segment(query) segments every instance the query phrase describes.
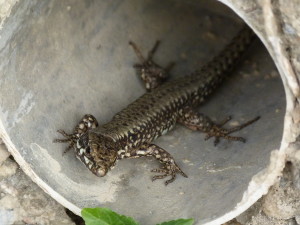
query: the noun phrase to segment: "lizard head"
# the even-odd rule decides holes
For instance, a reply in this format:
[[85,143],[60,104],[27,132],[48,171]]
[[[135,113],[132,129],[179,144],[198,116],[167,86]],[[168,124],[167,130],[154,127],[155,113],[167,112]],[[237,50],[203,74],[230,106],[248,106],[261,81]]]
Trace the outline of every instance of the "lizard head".
[[63,139],[55,139],[54,142],[64,143],[65,142],[69,142],[69,145],[64,152],[64,153],[72,148],[75,150],[76,156],[80,161],[84,163],[86,167],[90,170],[96,175],[101,177],[105,176],[109,169],[115,164],[117,157],[117,152],[115,146],[114,148],[115,142],[112,137],[104,135],[98,127],[98,123],[95,117],[87,113],[82,119],[79,124],[75,128],[73,134],[68,134],[62,130],[57,131],[67,138]]
[[87,168],[91,171],[97,176],[101,177],[105,176],[109,169],[115,164],[117,157],[117,153],[114,149],[113,141],[106,137],[95,133],[91,131],[87,131],[85,134],[81,135],[77,142],[76,147],[77,149],[76,154],[79,159],[85,164]]

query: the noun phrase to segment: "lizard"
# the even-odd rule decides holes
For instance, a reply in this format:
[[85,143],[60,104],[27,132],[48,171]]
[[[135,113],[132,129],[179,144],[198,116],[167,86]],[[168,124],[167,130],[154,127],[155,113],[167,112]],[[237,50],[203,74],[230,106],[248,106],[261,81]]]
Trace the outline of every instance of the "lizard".
[[165,69],[153,61],[153,56],[161,42],[156,42],[154,46],[149,52],[147,58],[144,58],[140,50],[134,42],[129,42],[140,61],[134,66],[145,85],[147,92],[112,117],[111,121],[100,126],[95,117],[89,114],[85,115],[76,126],[73,133],[69,134],[62,130],[57,131],[66,138],[62,139],[55,139],[54,142],[68,142],[69,144],[64,153],[73,148],[77,157],[93,173],[97,176],[102,177],[115,165],[117,161],[126,158],[136,158],[148,156],[155,157],[163,166],[150,171],[158,173],[152,177],[152,181],[169,177],[165,182],[165,186],[175,180],[177,173],[187,178],[187,176],[175,161],[172,155],[164,149],[151,142],[172,129],[177,122],[192,130],[206,133],[205,140],[215,136],[215,146],[221,138],[234,141],[246,142],[243,137],[229,135],[257,121],[259,116],[242,124],[227,129],[222,127],[232,118],[229,117],[218,123],[212,121],[208,116],[196,111],[196,107],[202,104],[224,80],[255,37],[254,33],[250,28],[245,26],[223,50],[220,54],[196,71],[187,76],[164,82],[169,78],[170,70],[174,64],[170,63]]

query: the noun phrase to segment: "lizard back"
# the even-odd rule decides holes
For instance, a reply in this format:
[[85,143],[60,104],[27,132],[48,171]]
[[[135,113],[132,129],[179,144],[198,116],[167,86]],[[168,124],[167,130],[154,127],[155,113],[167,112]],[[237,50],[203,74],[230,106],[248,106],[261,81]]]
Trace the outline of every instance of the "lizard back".
[[219,55],[215,57],[198,71],[190,75],[169,81],[154,89],[150,92],[147,92],[114,116],[111,121],[93,130],[93,132],[110,138],[115,142],[124,143],[123,148],[137,147],[144,143],[149,143],[161,135],[173,128],[177,119],[185,105],[197,106],[204,102],[207,98],[219,85],[237,62],[241,56],[254,39],[255,35],[250,28],[244,27],[224,50]]

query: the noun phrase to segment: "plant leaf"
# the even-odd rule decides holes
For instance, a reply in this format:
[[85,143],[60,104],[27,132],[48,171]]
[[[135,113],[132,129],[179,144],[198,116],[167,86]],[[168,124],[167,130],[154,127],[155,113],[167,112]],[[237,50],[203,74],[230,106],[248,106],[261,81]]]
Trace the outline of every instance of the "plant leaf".
[[166,222],[160,223],[162,224],[156,224],[159,225],[193,225],[194,223],[194,219],[190,218],[191,219],[182,219],[174,220]]
[[118,214],[115,212],[107,208],[84,208],[81,212],[82,217],[84,220],[86,225],[138,225],[138,223],[131,218],[123,215]]

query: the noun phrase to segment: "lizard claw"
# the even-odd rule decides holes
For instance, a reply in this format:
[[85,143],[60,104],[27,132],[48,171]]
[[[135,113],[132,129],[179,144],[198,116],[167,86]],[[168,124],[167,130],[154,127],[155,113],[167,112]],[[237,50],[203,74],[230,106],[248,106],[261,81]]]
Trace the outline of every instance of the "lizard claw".
[[207,135],[205,136],[205,140],[207,140],[213,137],[215,138],[214,143],[215,147],[219,142],[221,137],[222,138],[227,139],[227,140],[238,141],[245,143],[246,141],[246,139],[242,137],[232,136],[228,135],[234,132],[238,131],[251,124],[257,121],[260,117],[257,117],[242,124],[238,126],[233,127],[228,129],[222,128],[223,125],[231,119],[231,117],[229,117],[224,120],[221,123],[212,125],[211,129],[208,132],[207,130]]
[[63,155],[69,151],[69,150],[73,148],[76,142],[77,137],[73,135],[75,134],[68,134],[63,130],[57,130],[57,132],[61,134],[65,137],[67,138],[63,139],[54,139],[53,142],[56,143],[62,143],[69,142],[69,144],[62,154]]
[[151,172],[163,173],[160,175],[156,175],[152,177],[152,181],[154,181],[158,179],[162,179],[168,176],[172,176],[170,177],[172,178],[166,181],[165,180],[165,185],[169,185],[168,184],[173,182],[176,178],[176,174],[178,173],[182,175],[182,176],[187,178],[188,177],[179,167],[176,163],[171,163],[173,164],[168,164],[164,166],[161,168],[151,170]]
[[74,147],[76,147],[76,144],[80,137],[84,134],[90,129],[96,128],[98,125],[98,123],[96,119],[93,115],[89,114],[85,114],[87,115],[84,115],[80,122],[79,122],[75,128],[73,133],[69,134],[67,133],[63,130],[61,129],[56,131],[59,133],[64,137],[66,138],[64,139],[54,139],[53,142],[56,143],[64,143],[68,142],[69,144],[68,146],[63,153],[64,154]]

